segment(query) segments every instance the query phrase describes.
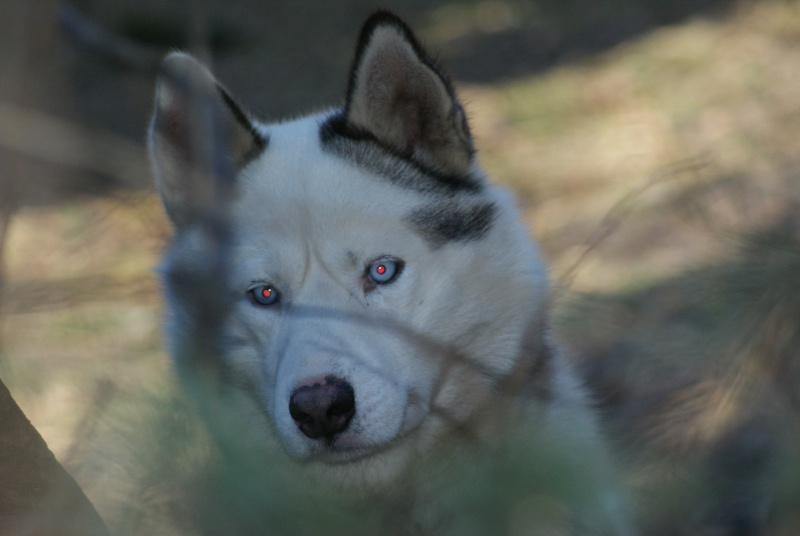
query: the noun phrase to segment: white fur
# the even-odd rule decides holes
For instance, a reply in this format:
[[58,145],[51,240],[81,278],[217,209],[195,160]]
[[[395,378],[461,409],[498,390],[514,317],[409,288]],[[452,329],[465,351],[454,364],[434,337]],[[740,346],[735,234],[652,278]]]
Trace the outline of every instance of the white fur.
[[[238,242],[232,254],[234,271],[232,292],[243,296],[233,310],[232,329],[254,338],[249,354],[228,357],[260,386],[261,402],[273,421],[280,442],[291,457],[304,461],[349,461],[358,466],[371,466],[370,449],[390,449],[402,460],[435,437],[437,425],[426,421],[431,405],[449,408],[457,419],[466,419],[480,400],[451,408],[451,400],[465,395],[461,387],[446,382],[435,392],[435,384],[454,355],[433,355],[407,333],[429,337],[503,377],[518,361],[525,326],[546,298],[546,277],[536,249],[517,219],[509,194],[497,188],[488,191],[501,210],[489,236],[477,242],[451,244],[435,250],[409,228],[403,217],[426,200],[420,194],[399,188],[321,150],[316,140],[321,115],[295,121],[267,127],[271,143],[265,154],[242,171],[239,196],[232,211]],[[347,378],[355,387],[359,411],[341,440],[341,452],[320,452],[317,443],[301,434],[288,413],[289,394],[305,380],[332,374]],[[389,254],[408,262],[398,282],[367,295],[360,289],[364,262]],[[258,308],[243,298],[253,281],[273,283],[282,293],[283,302],[300,308],[296,314]],[[384,480],[403,470],[402,464],[388,468],[382,460],[378,478]],[[347,253],[355,253],[360,261],[353,266]],[[402,334],[391,328],[395,323],[405,329]],[[370,326],[370,318],[381,322]]]

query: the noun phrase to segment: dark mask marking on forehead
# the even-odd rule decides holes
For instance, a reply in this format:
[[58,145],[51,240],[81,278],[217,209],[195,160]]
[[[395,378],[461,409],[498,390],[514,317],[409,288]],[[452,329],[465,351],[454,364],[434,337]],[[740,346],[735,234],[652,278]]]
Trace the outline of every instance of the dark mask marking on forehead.
[[433,247],[439,247],[451,242],[460,242],[480,239],[485,236],[491,227],[495,217],[496,207],[493,202],[463,203],[454,202],[435,203],[413,211],[406,219],[412,224]]

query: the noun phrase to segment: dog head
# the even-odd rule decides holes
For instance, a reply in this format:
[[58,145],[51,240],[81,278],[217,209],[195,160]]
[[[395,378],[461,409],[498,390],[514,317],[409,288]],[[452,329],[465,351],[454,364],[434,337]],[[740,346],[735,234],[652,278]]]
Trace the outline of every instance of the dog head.
[[[239,418],[222,418],[231,435],[286,452],[293,459],[349,479],[385,483],[401,472],[409,459],[493,401],[499,385],[519,364],[526,337],[545,300],[544,269],[507,192],[488,184],[476,161],[466,116],[451,83],[402,21],[389,13],[378,13],[365,22],[359,40],[343,107],[288,122],[267,124],[254,121],[203,66],[185,54],[167,56],[158,84],[150,144],[159,191],[177,233],[163,265],[173,358],[184,376],[199,368],[218,370],[226,392],[234,392],[245,408],[234,412]],[[213,399],[213,393],[199,391],[197,398]],[[203,405],[214,414],[214,401]]]

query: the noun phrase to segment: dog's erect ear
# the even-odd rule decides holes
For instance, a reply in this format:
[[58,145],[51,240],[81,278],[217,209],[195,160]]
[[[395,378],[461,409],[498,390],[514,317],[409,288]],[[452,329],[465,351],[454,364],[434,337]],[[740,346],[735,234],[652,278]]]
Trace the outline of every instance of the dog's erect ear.
[[362,29],[349,82],[345,112],[345,118],[349,126],[369,133],[391,149],[446,174],[463,174],[470,167],[474,151],[464,111],[456,97],[450,80],[427,54],[404,22],[390,12],[377,12],[367,20]]
[[182,53],[173,53],[165,57],[157,83],[154,112],[149,139],[149,147],[156,173],[158,186],[167,212],[175,225],[179,227],[190,222],[198,216],[213,209],[212,204],[219,201],[220,181],[231,181],[237,171],[264,149],[267,141],[256,130],[247,114],[240,108],[206,68],[192,57]]

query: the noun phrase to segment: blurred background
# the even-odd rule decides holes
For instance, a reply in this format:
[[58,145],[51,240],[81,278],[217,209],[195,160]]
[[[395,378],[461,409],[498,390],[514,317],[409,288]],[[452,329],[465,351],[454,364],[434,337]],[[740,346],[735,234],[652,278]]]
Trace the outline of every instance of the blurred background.
[[[611,0],[551,0],[275,2],[271,1],[189,2],[150,0],[4,0],[0,5],[0,376],[53,450],[105,516],[114,509],[98,475],[98,444],[120,416],[135,417],[137,400],[173,389],[161,334],[162,312],[155,266],[171,232],[154,190],[144,148],[158,58],[171,49],[192,49],[209,61],[220,80],[258,117],[269,121],[340,104],[360,22],[374,9],[387,6],[406,19],[454,77],[471,118],[481,162],[491,178],[516,192],[533,235],[539,240],[557,286],[556,329],[586,377],[645,503],[658,505],[640,514],[649,534],[789,535],[798,533],[797,428],[800,360],[800,2],[789,0]],[[687,502],[703,505],[698,520],[676,514]],[[686,494],[702,473],[702,494]]]

